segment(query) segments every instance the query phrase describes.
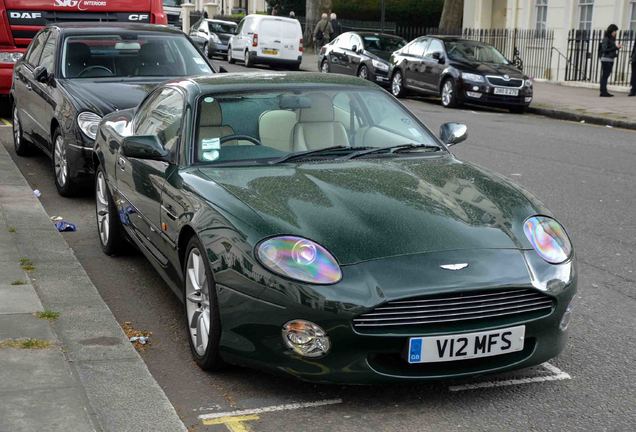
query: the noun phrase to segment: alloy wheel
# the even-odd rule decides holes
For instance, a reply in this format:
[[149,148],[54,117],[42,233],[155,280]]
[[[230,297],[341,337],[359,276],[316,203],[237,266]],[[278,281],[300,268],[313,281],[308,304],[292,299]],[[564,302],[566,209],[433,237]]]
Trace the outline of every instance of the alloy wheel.
[[107,245],[109,239],[110,231],[109,199],[105,180],[103,172],[100,170],[97,175],[96,186],[96,213],[99,237],[103,246]]
[[368,78],[368,68],[367,70],[366,66],[362,66],[359,71],[358,73],[358,77],[362,79],[367,80]]
[[187,316],[192,343],[198,355],[204,356],[208,347],[210,331],[210,302],[207,277],[204,261],[199,249],[195,247],[191,249],[188,258],[186,270],[186,291],[185,295]]
[[321,65],[321,72],[324,73],[329,73],[329,65],[327,60],[323,60],[323,61]]
[[442,105],[447,106],[451,105],[452,101],[454,95],[452,94],[454,93],[453,84],[451,80],[447,80],[444,84],[442,90]]
[[68,173],[68,165],[66,157],[66,148],[64,144],[62,136],[58,135],[55,140],[54,155],[54,159],[55,173],[59,186],[63,187],[66,185]]
[[19,121],[17,105],[15,108],[14,106],[13,119],[13,124],[14,142],[14,146],[16,150],[17,152],[19,148],[21,143],[21,126]]
[[401,73],[398,72],[393,76],[391,88],[392,89],[392,93],[394,96],[398,96],[401,94],[402,90],[402,77]]

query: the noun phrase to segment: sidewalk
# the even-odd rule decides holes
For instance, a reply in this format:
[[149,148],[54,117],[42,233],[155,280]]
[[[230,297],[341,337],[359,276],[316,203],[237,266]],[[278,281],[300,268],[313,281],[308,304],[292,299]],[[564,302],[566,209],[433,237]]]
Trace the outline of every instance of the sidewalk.
[[62,236],[55,230],[46,213],[4,148],[0,147],[0,432],[65,431],[81,432],[86,431],[160,431],[173,432],[186,430],[172,406],[119,326]]
[[535,81],[534,86],[534,99],[530,107],[529,112],[548,116],[553,118],[591,123],[631,129],[636,129],[636,97],[627,97],[627,92],[611,91],[615,96],[611,98],[599,98],[599,89],[577,87],[542,81]]

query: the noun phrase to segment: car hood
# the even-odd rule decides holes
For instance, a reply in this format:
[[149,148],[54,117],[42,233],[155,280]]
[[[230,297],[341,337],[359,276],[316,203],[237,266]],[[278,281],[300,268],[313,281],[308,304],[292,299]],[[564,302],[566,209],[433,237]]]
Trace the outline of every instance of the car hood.
[[[211,183],[209,187],[199,184],[198,192],[217,205],[211,192],[219,185],[241,202],[231,205],[235,210],[242,204],[255,213],[251,229],[256,228],[261,238],[279,234],[299,235],[318,242],[331,251],[342,265],[386,257],[440,251],[475,249],[531,249],[523,231],[523,223],[530,215],[548,212],[526,192],[502,178],[473,165],[461,162],[450,156],[430,158],[370,159],[336,163],[331,162],[233,168],[199,167],[199,176]],[[245,214],[240,217],[245,222]]]
[[502,75],[506,74],[513,78],[524,78],[524,74],[517,68],[511,65],[502,65],[482,63],[462,62],[455,62],[458,68],[465,72],[478,73],[485,75]]
[[74,99],[78,106],[78,110],[88,110],[102,116],[114,111],[131,108],[136,106],[144,99],[146,95],[165,79],[163,78],[151,80],[138,80],[122,82],[120,81],[111,81],[84,79],[80,80],[66,80],[61,83],[63,87]]
[[365,52],[370,58],[375,59],[384,60],[382,61],[388,62],[392,54],[392,52],[379,51],[373,51],[365,50]]

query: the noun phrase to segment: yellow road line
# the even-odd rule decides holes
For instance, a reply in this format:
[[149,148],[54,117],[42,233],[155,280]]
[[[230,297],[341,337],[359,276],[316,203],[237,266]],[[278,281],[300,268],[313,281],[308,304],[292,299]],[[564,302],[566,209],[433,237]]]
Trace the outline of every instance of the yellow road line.
[[204,425],[210,426],[211,425],[224,425],[231,432],[250,432],[251,430],[248,425],[244,423],[250,421],[259,420],[259,416],[255,415],[246,415],[242,416],[228,416],[211,419],[206,419],[202,421]]
[[12,123],[9,121],[3,118],[0,118],[0,123],[1,123],[6,126],[12,126]]

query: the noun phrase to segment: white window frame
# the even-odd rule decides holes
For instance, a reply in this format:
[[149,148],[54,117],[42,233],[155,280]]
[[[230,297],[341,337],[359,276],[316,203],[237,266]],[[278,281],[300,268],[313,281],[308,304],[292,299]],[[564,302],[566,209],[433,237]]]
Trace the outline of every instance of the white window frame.
[[628,13],[629,13],[628,18],[627,27],[632,33],[632,34],[636,33],[636,0],[631,0],[630,3],[630,7]]
[[[594,0],[578,0],[578,29],[583,30],[590,31],[592,28],[593,13],[594,5]],[[589,11],[589,16],[584,16],[584,11]],[[582,18],[586,18],[585,22]]]
[[548,4],[548,0],[536,0],[535,7],[535,29],[538,31],[543,31],[547,30],[547,22]]

